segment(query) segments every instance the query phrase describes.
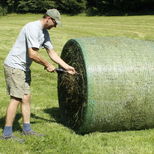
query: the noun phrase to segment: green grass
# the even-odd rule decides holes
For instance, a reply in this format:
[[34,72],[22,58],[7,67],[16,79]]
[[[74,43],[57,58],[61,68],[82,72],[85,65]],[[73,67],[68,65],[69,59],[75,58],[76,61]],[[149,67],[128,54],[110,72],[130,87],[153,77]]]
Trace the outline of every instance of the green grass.
[[[87,154],[154,154],[154,129],[137,131],[113,132],[96,132],[84,135],[78,135],[72,130],[59,123],[60,114],[58,109],[57,90],[57,75],[49,73],[43,70],[43,67],[33,62],[32,67],[32,100],[31,104],[32,110],[32,119],[31,117],[32,128],[37,131],[48,135],[42,138],[34,137],[23,137],[26,141],[23,145],[13,141],[4,141],[0,140],[0,154],[27,154],[40,153],[45,154],[50,153],[57,154],[55,153],[64,154],[78,154],[82,153]],[[63,26],[49,31],[55,48],[59,54],[67,40],[72,38],[83,37],[108,36],[122,36],[146,40],[154,40],[154,16],[145,16],[111,17],[103,17],[67,16],[63,16]],[[6,108],[9,102],[9,98],[6,93],[5,86],[5,82],[3,72],[3,62],[10,49],[15,41],[18,34],[23,25],[31,21],[39,19],[42,16],[33,14],[21,15],[11,14],[11,15],[0,17],[0,68],[0,102],[1,106],[0,111],[0,133],[2,133]],[[14,134],[21,137],[22,121],[19,108],[14,125]],[[41,49],[40,53],[44,58],[49,59],[45,51]]]

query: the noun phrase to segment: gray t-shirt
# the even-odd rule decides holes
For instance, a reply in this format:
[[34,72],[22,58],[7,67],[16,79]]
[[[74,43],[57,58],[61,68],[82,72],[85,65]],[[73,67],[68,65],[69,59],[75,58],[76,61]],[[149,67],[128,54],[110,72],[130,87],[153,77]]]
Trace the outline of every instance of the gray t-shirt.
[[20,69],[24,71],[28,71],[30,66],[32,62],[32,59],[29,58],[28,53],[28,48],[42,48],[53,49],[53,45],[51,43],[50,37],[48,32],[45,28],[44,30],[40,20],[32,22],[31,22],[25,25],[22,29],[13,47],[6,58],[4,62],[4,64],[5,64],[13,68],[15,68]]

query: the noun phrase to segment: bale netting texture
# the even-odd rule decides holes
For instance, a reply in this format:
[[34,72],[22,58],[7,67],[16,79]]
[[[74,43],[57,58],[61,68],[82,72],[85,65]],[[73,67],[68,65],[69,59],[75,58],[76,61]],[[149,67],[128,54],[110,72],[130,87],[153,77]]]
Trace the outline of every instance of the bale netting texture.
[[62,51],[61,58],[76,69],[79,74],[73,75],[66,73],[62,73],[58,75],[58,92],[59,104],[64,123],[80,133],[86,133],[96,131],[109,131],[132,130],[136,130],[154,127],[154,42],[120,37],[103,37],[101,38],[86,38],[72,39],[67,42],[66,43]]

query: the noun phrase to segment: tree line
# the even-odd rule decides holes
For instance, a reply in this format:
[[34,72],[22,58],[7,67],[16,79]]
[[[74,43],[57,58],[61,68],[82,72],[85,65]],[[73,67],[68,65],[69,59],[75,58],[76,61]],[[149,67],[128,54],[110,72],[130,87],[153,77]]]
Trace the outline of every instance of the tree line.
[[137,14],[142,14],[147,13],[149,14],[154,12],[154,0],[0,0],[0,15],[4,15],[8,13],[44,13],[47,9],[51,8],[55,8],[59,9],[61,13],[65,14],[74,15],[81,13],[85,13],[88,15],[116,15]]

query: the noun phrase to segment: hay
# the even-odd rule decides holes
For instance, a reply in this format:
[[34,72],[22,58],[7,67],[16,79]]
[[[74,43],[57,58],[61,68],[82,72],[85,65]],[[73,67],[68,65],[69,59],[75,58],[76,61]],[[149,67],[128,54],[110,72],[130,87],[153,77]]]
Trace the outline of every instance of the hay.
[[109,37],[102,38],[90,38],[72,39],[67,42],[64,47],[61,55],[62,59],[74,67],[80,75],[71,76],[68,73],[58,74],[58,92],[59,104],[63,118],[63,121],[72,128],[81,133],[85,133],[95,131],[110,131],[139,129],[150,128],[154,127],[154,50],[154,43],[149,41],[137,40],[127,38]]

